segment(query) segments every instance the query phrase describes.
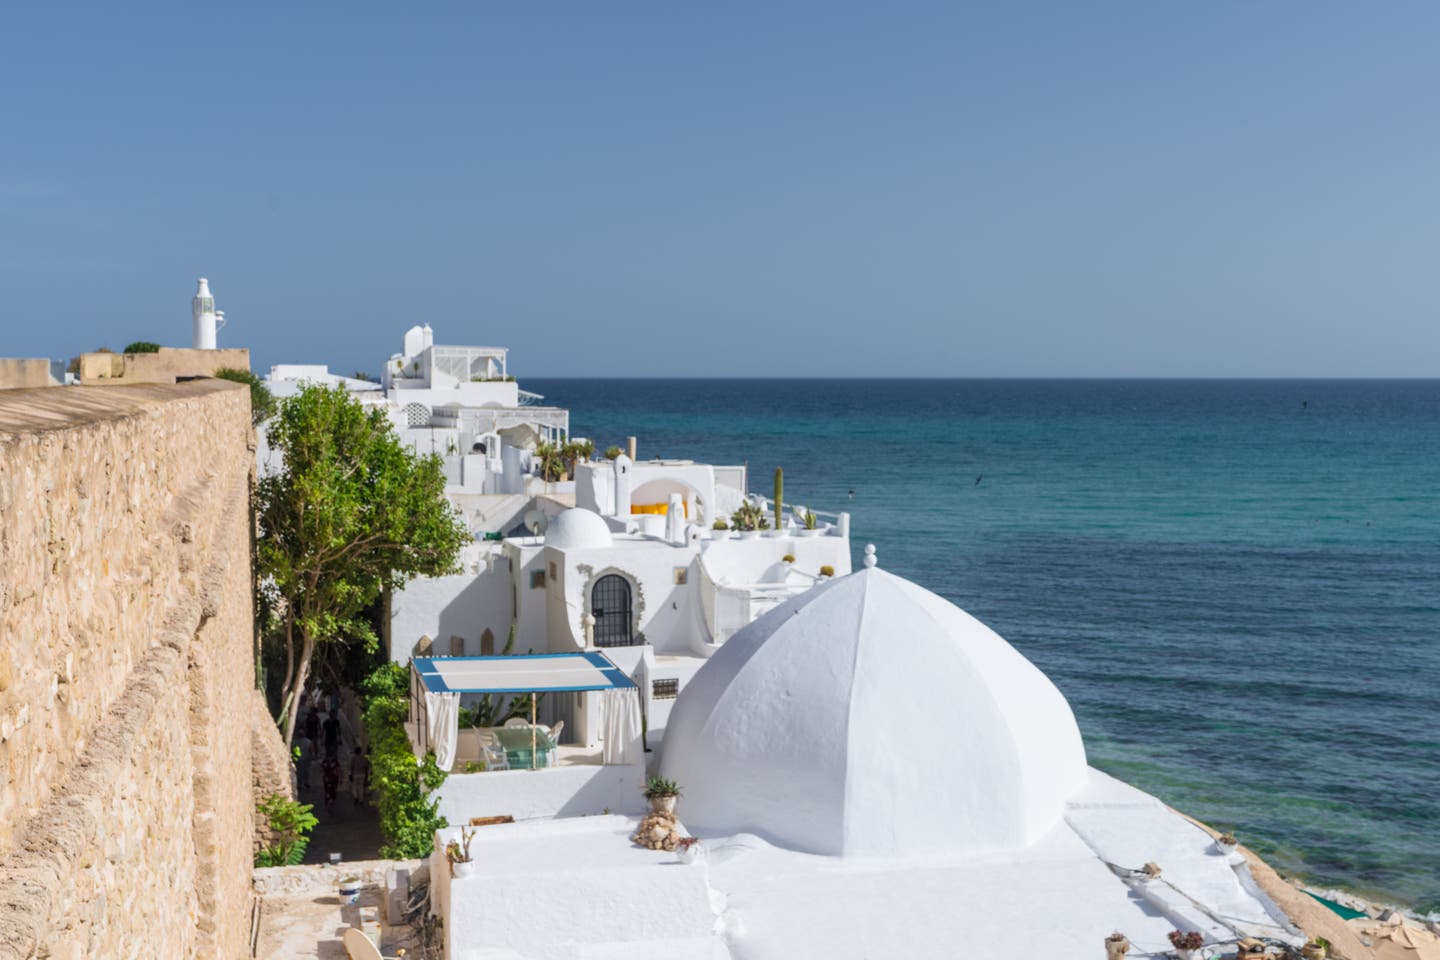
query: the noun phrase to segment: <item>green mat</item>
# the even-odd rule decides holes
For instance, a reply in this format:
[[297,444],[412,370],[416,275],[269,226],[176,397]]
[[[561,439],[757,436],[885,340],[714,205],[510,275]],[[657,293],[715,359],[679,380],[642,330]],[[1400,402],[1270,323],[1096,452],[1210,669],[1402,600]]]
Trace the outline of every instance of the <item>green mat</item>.
[[1327,898],[1305,891],[1310,896],[1322,904],[1343,919],[1348,920],[1369,916],[1362,911],[1352,909]]

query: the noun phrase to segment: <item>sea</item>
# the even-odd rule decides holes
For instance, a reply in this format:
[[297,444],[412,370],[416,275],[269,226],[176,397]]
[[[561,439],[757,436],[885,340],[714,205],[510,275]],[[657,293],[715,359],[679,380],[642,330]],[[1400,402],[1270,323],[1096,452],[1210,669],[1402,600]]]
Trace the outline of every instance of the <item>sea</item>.
[[775,467],[783,467],[786,502],[852,514],[852,549],[874,543],[880,566],[937,592],[990,625],[1053,679],[1076,712],[1092,764],[1219,828],[1231,829],[1278,868],[1311,883],[1426,912],[1440,911],[1440,380],[1201,380],[559,379],[525,381],[548,403],[570,408],[572,433],[604,447],[638,436],[638,455],[748,464],[751,491],[770,493]]

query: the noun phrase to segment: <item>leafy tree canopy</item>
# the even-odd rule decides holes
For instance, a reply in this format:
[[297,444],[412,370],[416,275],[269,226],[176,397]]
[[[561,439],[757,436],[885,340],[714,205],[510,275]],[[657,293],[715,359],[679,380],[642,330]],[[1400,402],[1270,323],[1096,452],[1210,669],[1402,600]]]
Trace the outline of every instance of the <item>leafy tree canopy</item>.
[[135,341],[126,346],[122,352],[128,354],[151,353],[158,353],[160,349],[160,345],[156,343],[147,341]]
[[257,548],[259,572],[278,595],[288,657],[282,710],[287,742],[293,737],[296,709],[318,643],[362,643],[372,649],[377,639],[364,613],[386,588],[399,587],[414,576],[451,572],[469,533],[444,496],[444,478],[439,457],[418,458],[401,444],[383,411],[364,407],[340,388],[311,385],[282,402],[267,431],[268,443],[283,456],[283,471],[260,480],[257,501],[261,532]]

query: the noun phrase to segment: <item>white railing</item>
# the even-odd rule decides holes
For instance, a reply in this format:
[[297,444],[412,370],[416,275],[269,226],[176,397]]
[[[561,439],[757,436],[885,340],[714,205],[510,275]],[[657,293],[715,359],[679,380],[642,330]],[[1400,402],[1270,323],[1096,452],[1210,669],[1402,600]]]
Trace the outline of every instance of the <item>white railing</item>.
[[812,587],[817,579],[799,583],[777,583],[721,584],[714,579],[707,567],[702,553],[700,560],[702,610],[710,637],[710,643],[717,646],[724,643],[736,632],[767,611]]

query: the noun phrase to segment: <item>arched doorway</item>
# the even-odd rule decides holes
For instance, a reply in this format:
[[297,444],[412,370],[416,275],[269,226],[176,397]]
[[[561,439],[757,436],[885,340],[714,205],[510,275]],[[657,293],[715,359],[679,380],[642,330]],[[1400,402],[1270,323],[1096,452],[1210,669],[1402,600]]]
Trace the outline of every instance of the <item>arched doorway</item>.
[[614,574],[608,574],[600,578],[592,588],[591,611],[595,619],[595,645],[599,647],[635,645],[632,625],[632,588],[624,577]]

